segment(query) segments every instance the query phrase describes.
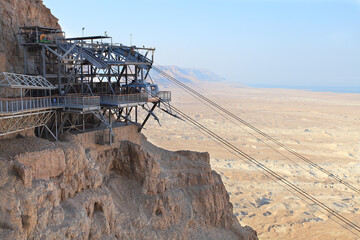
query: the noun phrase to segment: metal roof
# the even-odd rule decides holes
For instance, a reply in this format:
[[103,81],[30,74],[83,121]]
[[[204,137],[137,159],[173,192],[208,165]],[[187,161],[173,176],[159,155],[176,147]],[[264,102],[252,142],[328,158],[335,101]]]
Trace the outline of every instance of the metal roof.
[[20,88],[31,89],[55,89],[56,87],[44,78],[40,76],[34,76],[17,74],[5,72],[4,72],[0,74],[0,87]]
[[86,37],[82,37],[66,38],[65,40],[85,40],[100,39],[108,39],[112,37],[106,36],[88,36]]

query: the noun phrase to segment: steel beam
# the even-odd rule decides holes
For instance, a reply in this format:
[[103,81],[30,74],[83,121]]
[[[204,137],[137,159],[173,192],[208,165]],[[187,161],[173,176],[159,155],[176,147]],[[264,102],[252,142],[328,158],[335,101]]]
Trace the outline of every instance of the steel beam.
[[156,107],[157,106],[157,102],[155,102],[152,107],[148,113],[146,117],[141,125],[141,128],[139,128],[139,132],[141,132],[142,128],[144,128],[144,127],[150,116]]

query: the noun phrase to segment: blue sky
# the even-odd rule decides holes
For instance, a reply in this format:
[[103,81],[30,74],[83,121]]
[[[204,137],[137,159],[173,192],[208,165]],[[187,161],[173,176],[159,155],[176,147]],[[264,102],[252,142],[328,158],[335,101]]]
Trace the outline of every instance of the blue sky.
[[81,36],[81,29],[85,26],[85,35],[100,35],[107,31],[114,41],[129,44],[132,33],[133,44],[156,47],[155,60],[158,64],[207,69],[230,80],[251,86],[284,87],[291,88],[343,89],[360,92],[360,0],[199,0],[195,1],[153,0],[124,1],[118,0],[86,1],[82,0],[44,0],[45,4],[59,20],[67,36]]

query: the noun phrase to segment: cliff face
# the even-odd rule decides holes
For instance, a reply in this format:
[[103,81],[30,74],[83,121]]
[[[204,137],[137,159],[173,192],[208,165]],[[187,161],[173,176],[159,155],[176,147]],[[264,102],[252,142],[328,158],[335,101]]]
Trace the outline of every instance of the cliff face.
[[[257,239],[256,234],[250,227],[241,227],[233,214],[228,195],[219,175],[210,169],[209,154],[184,151],[178,152],[171,152],[158,148],[147,142],[144,136],[138,133],[135,125],[114,129],[116,142],[111,146],[95,145],[97,135],[108,134],[100,131],[81,134],[64,136],[61,142],[52,142],[34,137],[30,131],[22,132],[28,137],[0,139],[0,239],[158,239]],[[24,71],[22,55],[17,40],[18,28],[24,25],[36,25],[60,28],[56,19],[40,0],[0,0],[0,66],[0,70],[20,73]]]
[[171,152],[158,148],[147,142],[143,135],[138,134],[135,125],[116,129],[116,142],[111,146],[95,145],[94,137],[102,132],[95,132],[69,136],[61,142],[55,143],[33,137],[20,138],[0,141],[0,239],[257,239],[256,234],[250,227],[241,227],[233,214],[228,195],[219,175],[210,168],[208,154],[185,151]]
[[41,0],[0,0],[0,72],[6,71],[11,72],[20,73],[24,73],[24,66],[23,53],[22,53],[18,43],[18,37],[19,27],[26,25],[27,26],[39,26],[59,28],[58,19],[53,16],[48,8],[46,8]]

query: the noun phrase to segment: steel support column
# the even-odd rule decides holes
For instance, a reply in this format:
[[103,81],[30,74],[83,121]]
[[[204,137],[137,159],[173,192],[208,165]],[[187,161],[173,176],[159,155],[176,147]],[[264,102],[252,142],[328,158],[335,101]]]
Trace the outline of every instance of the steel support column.
[[151,114],[154,110],[157,105],[157,102],[156,102],[152,104],[154,105],[153,106],[144,120],[142,124],[140,129],[139,130],[140,133],[142,129],[145,125]]

